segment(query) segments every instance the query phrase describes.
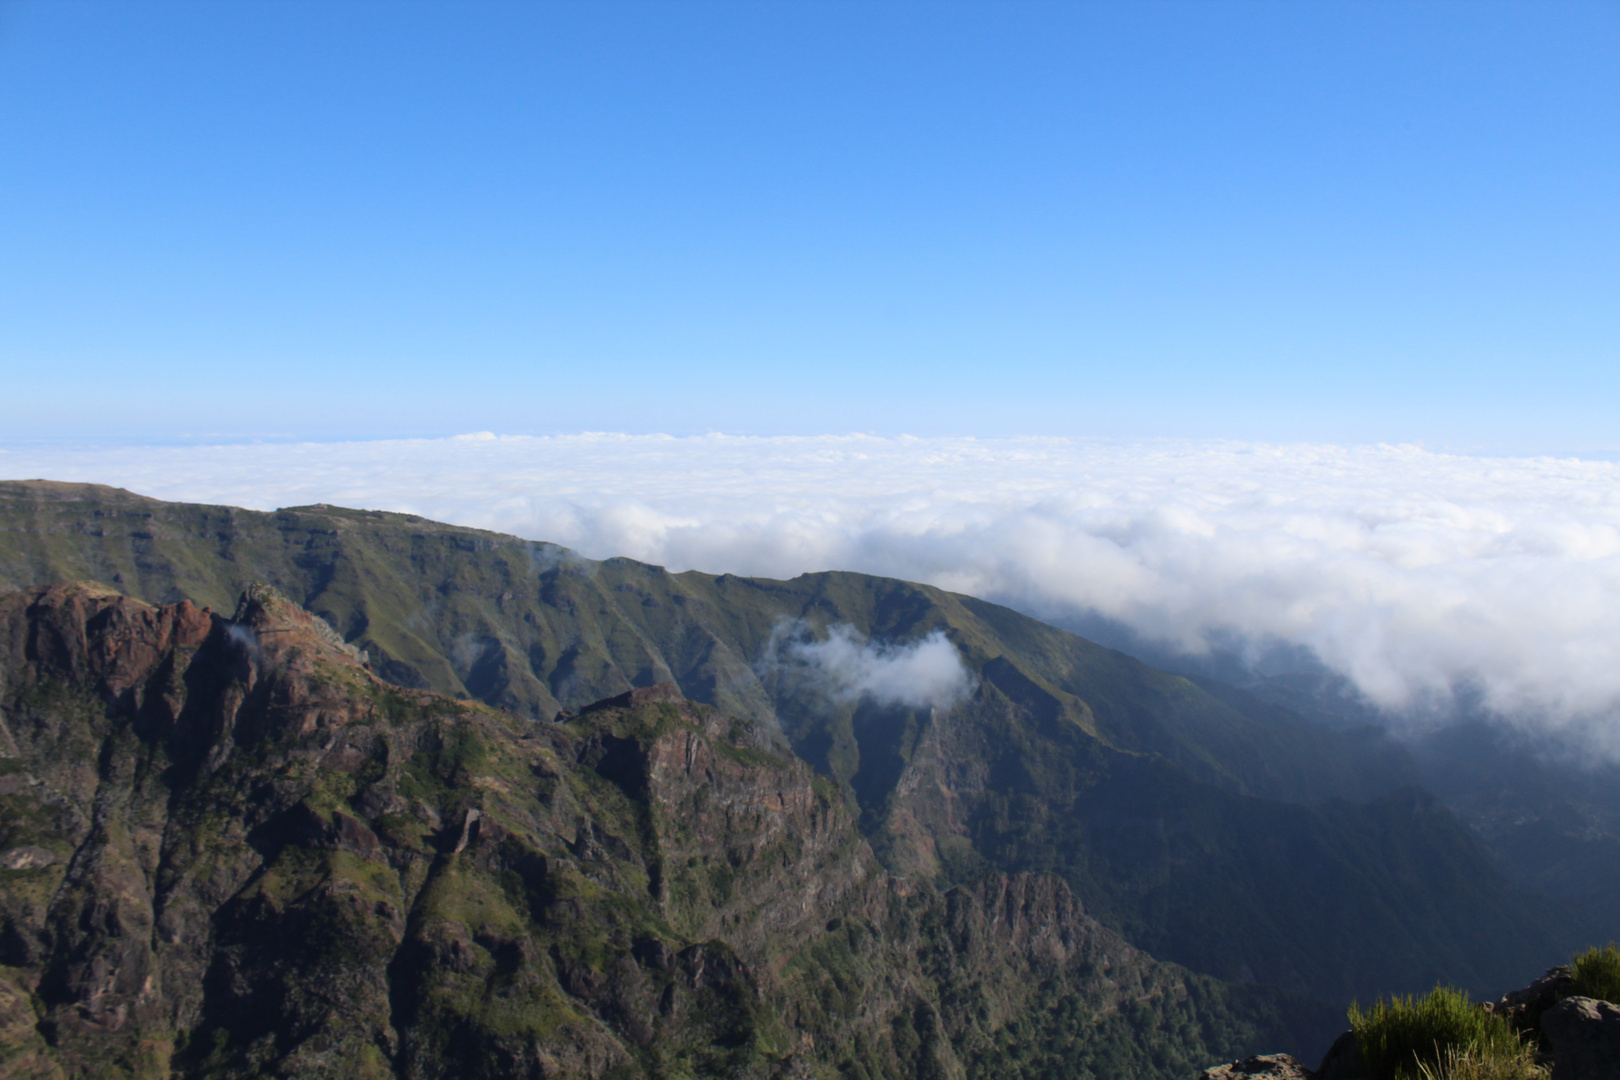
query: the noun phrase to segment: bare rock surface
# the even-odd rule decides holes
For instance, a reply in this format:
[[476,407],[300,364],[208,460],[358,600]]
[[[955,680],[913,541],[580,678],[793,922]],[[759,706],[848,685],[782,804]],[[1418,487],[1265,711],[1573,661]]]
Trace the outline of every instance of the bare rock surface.
[[1570,997],[1549,1008],[1541,1017],[1541,1029],[1552,1055],[1552,1080],[1620,1080],[1620,1005],[1585,997]]
[[1486,1003],[1485,1009],[1503,1017],[1521,1033],[1535,1032],[1544,1013],[1570,994],[1574,983],[1570,968],[1566,964],[1549,968],[1546,973],[1527,987],[1509,992],[1494,1003]]
[[1265,1078],[1269,1080],[1313,1080],[1314,1074],[1293,1057],[1286,1054],[1266,1054],[1208,1068],[1201,1073],[1202,1080],[1243,1080],[1247,1078]]

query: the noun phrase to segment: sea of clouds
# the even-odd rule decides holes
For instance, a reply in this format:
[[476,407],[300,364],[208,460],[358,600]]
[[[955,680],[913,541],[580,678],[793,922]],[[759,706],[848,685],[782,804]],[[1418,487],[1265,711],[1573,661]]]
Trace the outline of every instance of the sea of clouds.
[[1307,650],[1382,709],[1431,711],[1460,691],[1480,706],[1525,726],[1562,728],[1620,753],[1620,465],[1609,461],[1453,456],[1412,446],[1269,445],[1218,441],[1108,441],[1028,439],[574,435],[549,437],[488,436],[345,443],[115,448],[11,448],[0,452],[0,476],[100,481],[166,499],[227,503],[263,509],[319,502],[395,510],[562,543],[592,557],[623,555],[668,566],[784,577],[834,567],[898,576],[1002,601],[1055,620],[1101,615],[1164,647],[1196,655],[1220,641],[1259,652],[1282,645]]

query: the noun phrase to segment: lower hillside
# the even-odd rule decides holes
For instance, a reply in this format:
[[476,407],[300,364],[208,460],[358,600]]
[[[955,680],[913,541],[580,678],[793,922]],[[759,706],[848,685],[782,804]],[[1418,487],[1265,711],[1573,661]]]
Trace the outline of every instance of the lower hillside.
[[1183,1076],[1209,1061],[1293,1043],[1320,1018],[1290,1013],[1266,990],[1228,985],[1151,959],[1087,916],[1060,877],[992,873],[946,891],[885,872],[850,817],[844,795],[752,723],[685,700],[669,685],[631,692],[550,724],[380,681],[330,627],[263,586],[250,589],[231,620],[186,602],[154,608],[93,584],[26,589],[0,599],[0,1065],[7,1077],[628,1077],[643,1076],[1044,1077]]

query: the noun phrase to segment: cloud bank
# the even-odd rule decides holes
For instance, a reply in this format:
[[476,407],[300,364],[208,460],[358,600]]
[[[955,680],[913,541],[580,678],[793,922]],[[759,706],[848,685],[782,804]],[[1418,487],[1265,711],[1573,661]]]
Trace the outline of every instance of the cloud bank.
[[972,690],[972,679],[959,653],[940,629],[912,643],[876,643],[866,640],[850,625],[834,625],[824,640],[813,640],[805,626],[779,626],[765,660],[771,667],[793,667],[827,689],[832,699],[847,703],[867,698],[879,705],[918,708],[949,708]]
[[162,498],[229,503],[260,508],[323,502],[396,510],[563,543],[593,557],[620,554],[673,567],[780,576],[836,567],[892,575],[988,597],[1052,618],[1098,613],[1171,648],[1197,654],[1219,640],[1307,649],[1378,705],[1395,711],[1443,703],[1459,690],[1519,724],[1586,730],[1620,751],[1620,464],[1600,461],[1464,457],[1405,446],[1268,445],[1204,441],[1139,442],[1008,439],[583,435],[214,447],[12,449],[0,453],[0,475],[108,482]]

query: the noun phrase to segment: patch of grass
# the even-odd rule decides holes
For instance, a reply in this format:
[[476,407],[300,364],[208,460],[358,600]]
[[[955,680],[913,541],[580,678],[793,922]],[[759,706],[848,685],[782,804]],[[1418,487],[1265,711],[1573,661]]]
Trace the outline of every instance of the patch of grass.
[[1348,1016],[1371,1080],[1422,1080],[1424,1068],[1439,1069],[1460,1050],[1492,1068],[1507,1068],[1527,1051],[1505,1019],[1487,1013],[1472,1002],[1465,991],[1438,985],[1423,998],[1395,996],[1386,1001],[1380,997],[1368,1012],[1353,1003]]
[[257,892],[279,909],[283,909],[311,891],[329,876],[324,853],[295,845],[289,845],[282,848],[265,868],[257,886]]
[[1534,1062],[1534,1051],[1529,1045],[1521,1045],[1517,1053],[1510,1055],[1485,1056],[1469,1048],[1451,1046],[1445,1049],[1435,1062],[1418,1062],[1418,1074],[1421,1080],[1545,1080],[1548,1072]]
[[441,920],[462,926],[473,932],[484,932],[506,937],[518,937],[527,933],[523,918],[513,910],[499,884],[468,868],[451,864],[443,869],[425,889],[417,903],[417,916],[424,920]]
[[477,1030],[478,1034],[493,1041],[543,1042],[554,1037],[559,1028],[570,1021],[578,1021],[578,1013],[558,989],[550,985],[528,985],[503,993],[483,982],[462,989],[463,999],[457,1011]]
[[407,800],[419,801],[430,806],[438,806],[449,797],[450,790],[433,772],[433,761],[429,755],[420,753],[414,755],[403,764],[396,785],[399,795]]
[[1571,996],[1582,996],[1620,1004],[1620,948],[1612,942],[1601,949],[1594,947],[1575,957],[1571,965],[1574,986]]
[[787,763],[778,756],[747,746],[741,746],[723,741],[716,741],[711,744],[718,754],[733,761],[746,766],[783,768]]
[[357,785],[353,775],[333,770],[320,774],[303,800],[307,805],[321,815],[323,819],[329,820],[334,811],[351,809],[350,801],[357,792]]
[[717,902],[722,904],[730,902],[733,896],[735,875],[730,867],[722,863],[709,867],[708,872],[710,891]]
[[423,852],[427,850],[426,838],[433,832],[426,823],[411,815],[389,812],[373,823],[374,830],[384,842],[390,846],[416,852]]
[[489,753],[489,748],[479,732],[468,726],[456,726],[448,740],[439,763],[447,780],[460,771],[475,772],[485,762]]

